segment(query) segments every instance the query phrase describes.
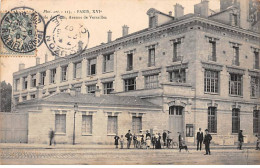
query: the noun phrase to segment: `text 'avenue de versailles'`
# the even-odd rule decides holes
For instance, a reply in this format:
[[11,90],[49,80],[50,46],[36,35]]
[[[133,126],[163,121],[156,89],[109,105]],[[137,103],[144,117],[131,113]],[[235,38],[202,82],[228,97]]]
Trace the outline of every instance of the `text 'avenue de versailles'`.
[[[244,0],[237,1],[227,0],[220,0],[220,11],[218,12],[209,9],[208,1],[204,0],[194,6],[194,14],[184,15],[184,7],[179,4],[174,5],[174,17],[171,11],[167,14],[152,8],[147,11],[149,22],[148,28],[129,34],[127,25],[122,26],[122,37],[112,41],[112,32],[108,30],[108,42],[89,49],[77,56],[68,56],[50,61],[46,58],[45,63],[41,64],[39,58],[36,58],[36,66],[25,69],[24,64],[20,64],[19,71],[13,74],[14,83],[13,94],[13,100],[15,104],[15,111],[28,114],[26,121],[28,125],[28,134],[24,138],[24,142],[35,143],[48,143],[48,130],[55,129],[56,143],[72,143],[73,138],[73,121],[75,116],[75,131],[76,143],[112,143],[115,135],[124,135],[129,130],[137,135],[142,130],[148,130],[152,133],[161,133],[165,130],[169,130],[177,142],[178,132],[183,134],[186,142],[193,143],[196,139],[194,132],[200,128],[209,130],[213,137],[213,143],[225,145],[236,143],[239,130],[244,130],[245,143],[252,143],[260,130],[259,76],[259,43],[260,39],[259,28],[259,14],[254,1]],[[77,111],[73,108],[77,105]]]

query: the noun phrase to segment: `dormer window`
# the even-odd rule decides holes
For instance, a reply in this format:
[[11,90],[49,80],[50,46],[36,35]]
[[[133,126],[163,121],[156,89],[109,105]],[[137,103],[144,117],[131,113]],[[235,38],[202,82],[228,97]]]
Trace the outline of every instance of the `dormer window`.
[[150,16],[149,19],[149,28],[153,28],[156,27],[156,17],[154,16]]

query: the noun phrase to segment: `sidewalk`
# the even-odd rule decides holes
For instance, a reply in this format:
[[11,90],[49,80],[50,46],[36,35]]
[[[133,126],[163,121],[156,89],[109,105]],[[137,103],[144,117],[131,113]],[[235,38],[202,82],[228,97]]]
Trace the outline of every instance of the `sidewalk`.
[[[34,144],[16,143],[0,143],[0,150],[3,149],[113,149],[116,147],[113,145],[105,145],[91,144],[85,145],[87,144],[74,144],[76,145],[68,144],[57,144],[54,146],[50,146],[46,144]],[[235,145],[226,146],[220,145],[211,145],[211,149],[237,149],[237,146]],[[243,144],[243,149],[255,149],[256,146],[253,144]],[[197,147],[196,145],[188,145],[188,148],[192,150],[192,149],[196,151]],[[177,149],[177,146],[174,146],[174,149]],[[131,145],[131,149],[133,149],[133,145]],[[204,149],[204,144],[203,147]]]

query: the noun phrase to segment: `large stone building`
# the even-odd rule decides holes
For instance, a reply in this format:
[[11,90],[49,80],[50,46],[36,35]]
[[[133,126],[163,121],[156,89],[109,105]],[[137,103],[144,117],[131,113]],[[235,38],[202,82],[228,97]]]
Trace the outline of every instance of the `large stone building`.
[[[252,22],[249,16],[260,14],[249,1],[238,1],[228,4],[221,0],[221,11],[209,14],[208,1],[204,1],[194,6],[194,14],[184,15],[184,8],[179,4],[174,5],[174,16],[170,13],[166,14],[152,8],[147,11],[149,22],[148,28],[128,35],[128,26],[123,26],[123,36],[115,40],[111,40],[112,32],[108,31],[108,42],[86,50],[83,54],[75,56],[68,56],[40,64],[37,57],[36,66],[24,69],[24,64],[20,64],[19,71],[13,74],[14,85],[13,98],[16,103],[16,111],[29,113],[29,124],[28,142],[44,143],[48,137],[48,128],[56,128],[58,142],[64,142],[71,143],[73,122],[74,104],[78,103],[79,109],[76,115],[76,137],[77,143],[101,142],[113,142],[113,135],[126,133],[129,128],[137,133],[141,129],[159,132],[170,130],[176,138],[177,132],[183,132],[187,142],[196,142],[195,132],[200,128],[204,129],[208,128],[213,136],[213,142],[217,144],[234,144],[237,140],[237,134],[240,129],[244,130],[245,142],[254,142],[254,135],[260,132],[259,71],[259,48],[260,35],[258,31],[259,20],[255,17]],[[130,104],[124,103],[129,99]]]

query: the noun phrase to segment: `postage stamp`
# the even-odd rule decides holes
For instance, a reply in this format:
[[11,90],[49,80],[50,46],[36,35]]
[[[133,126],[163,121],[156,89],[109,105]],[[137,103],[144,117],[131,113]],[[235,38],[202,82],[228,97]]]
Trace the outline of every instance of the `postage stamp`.
[[[0,27],[1,35],[0,33],[1,38],[0,47],[0,56],[37,56],[37,47],[41,44],[43,40],[44,20],[40,18],[38,13],[32,9],[25,7],[19,7],[5,13],[1,13],[1,22]],[[39,26],[39,34],[38,31],[38,24],[43,26]]]
[[53,55],[60,57],[63,57],[69,55],[78,54],[84,51],[87,47],[89,39],[89,32],[86,25],[85,26],[83,22],[73,20],[73,22],[66,18],[65,16],[58,15],[49,20],[49,21],[46,25],[45,32],[44,41],[47,46],[47,48],[51,51]]

